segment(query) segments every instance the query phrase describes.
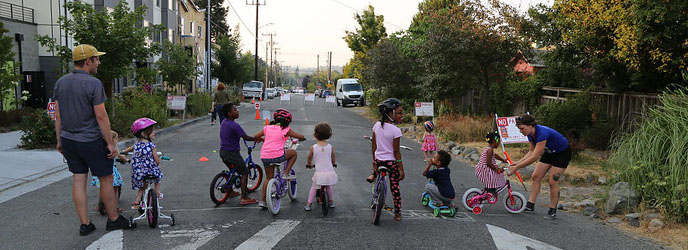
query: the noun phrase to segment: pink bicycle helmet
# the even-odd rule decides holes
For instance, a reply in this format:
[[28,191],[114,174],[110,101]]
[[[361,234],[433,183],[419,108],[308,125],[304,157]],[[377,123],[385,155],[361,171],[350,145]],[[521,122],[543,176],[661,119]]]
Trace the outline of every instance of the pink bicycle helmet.
[[144,117],[136,120],[131,126],[132,134],[137,135],[143,130],[147,128],[156,124],[157,123],[156,121],[149,118]]
[[273,117],[273,119],[275,123],[279,123],[283,128],[289,126],[289,125],[292,120],[292,116],[290,112],[288,110],[280,108],[280,109],[275,110]]
[[425,129],[428,131],[433,131],[435,126],[434,127],[434,123],[431,121],[426,121],[424,124]]

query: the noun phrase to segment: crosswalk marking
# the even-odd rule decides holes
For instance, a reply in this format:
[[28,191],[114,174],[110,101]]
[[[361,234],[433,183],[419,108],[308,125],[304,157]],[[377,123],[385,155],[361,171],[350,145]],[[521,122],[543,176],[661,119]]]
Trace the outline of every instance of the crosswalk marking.
[[495,245],[498,250],[525,250],[529,249],[544,250],[563,250],[553,246],[518,234],[512,232],[505,229],[488,224],[486,225],[494,241]]
[[123,230],[116,230],[108,233],[104,235],[96,241],[87,247],[86,250],[119,250],[123,249]]
[[180,250],[194,250],[200,247],[214,238],[221,233],[218,231],[209,231],[202,229],[197,229],[193,230],[180,230],[161,232],[161,236],[163,239],[168,238],[187,238],[187,243],[177,246],[171,249]]
[[234,250],[263,250],[272,249],[279,241],[296,227],[301,221],[285,220],[277,220],[264,228],[260,231],[244,242]]

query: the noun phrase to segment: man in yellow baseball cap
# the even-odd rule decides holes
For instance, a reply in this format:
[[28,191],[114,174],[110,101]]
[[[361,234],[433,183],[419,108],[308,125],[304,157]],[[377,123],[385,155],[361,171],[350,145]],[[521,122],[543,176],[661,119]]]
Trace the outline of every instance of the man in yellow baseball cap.
[[108,219],[106,223],[106,230],[130,229],[136,226],[118,213],[117,202],[113,186],[113,160],[118,154],[110,132],[110,123],[105,107],[106,95],[102,82],[93,76],[96,72],[100,63],[99,58],[105,52],[100,52],[92,45],[83,44],[75,47],[73,51],[74,71],[59,78],[56,83],[53,98],[55,102],[56,118],[55,125],[57,141],[56,149],[66,158],[69,171],[73,173],[73,180],[72,194],[77,214],[81,223],[78,235],[86,236],[96,229],[88,216],[86,184],[89,172],[98,178],[101,184],[100,189],[100,196],[104,203]]
[[73,50],[73,59],[75,67],[84,68],[82,69],[90,74],[94,74],[97,73],[97,69],[100,63],[99,56],[106,54],[105,52],[99,52],[94,46],[87,44],[83,44],[76,46]]

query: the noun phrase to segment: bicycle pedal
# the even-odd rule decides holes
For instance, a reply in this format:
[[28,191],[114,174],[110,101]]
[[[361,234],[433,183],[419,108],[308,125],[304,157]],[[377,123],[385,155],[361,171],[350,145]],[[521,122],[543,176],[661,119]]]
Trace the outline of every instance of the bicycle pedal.
[[387,206],[385,206],[384,209],[388,211],[391,211],[393,209],[391,207]]

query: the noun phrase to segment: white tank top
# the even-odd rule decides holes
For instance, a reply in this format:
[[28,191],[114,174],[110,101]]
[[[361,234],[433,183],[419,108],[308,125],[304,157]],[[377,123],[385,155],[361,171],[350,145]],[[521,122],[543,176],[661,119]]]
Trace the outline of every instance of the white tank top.
[[332,160],[331,156],[332,152],[332,147],[329,143],[324,147],[317,144],[313,145],[313,153],[314,163],[316,168],[316,172],[327,172],[334,171],[332,164]]

